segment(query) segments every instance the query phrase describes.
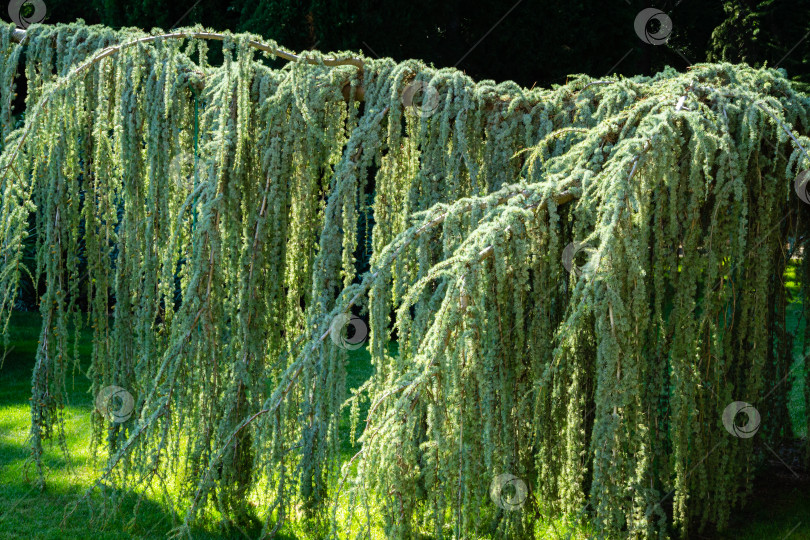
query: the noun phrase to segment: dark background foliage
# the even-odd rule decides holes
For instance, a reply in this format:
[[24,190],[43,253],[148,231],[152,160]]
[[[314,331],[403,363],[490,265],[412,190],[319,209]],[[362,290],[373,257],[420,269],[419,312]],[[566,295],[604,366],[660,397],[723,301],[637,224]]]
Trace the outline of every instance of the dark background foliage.
[[[456,66],[476,79],[513,80],[525,86],[563,84],[568,74],[585,73],[596,77],[614,73],[625,75],[651,74],[668,65],[680,71],[694,63],[721,60],[782,67],[797,82],[810,83],[810,40],[806,39],[810,26],[810,0],[739,0],[723,1],[677,0],[650,3],[644,0],[574,0],[553,2],[537,0],[444,0],[440,2],[423,0],[356,0],[345,2],[330,0],[289,1],[269,0],[175,0],[103,0],[92,4],[66,0],[45,0],[48,11],[46,23],[69,22],[81,19],[114,27],[168,28],[199,23],[211,28],[255,32],[292,49],[357,50],[368,56],[389,56],[399,61],[415,57],[440,67]],[[652,6],[670,15],[673,30],[666,45],[648,45],[637,36],[633,24],[638,11]]]

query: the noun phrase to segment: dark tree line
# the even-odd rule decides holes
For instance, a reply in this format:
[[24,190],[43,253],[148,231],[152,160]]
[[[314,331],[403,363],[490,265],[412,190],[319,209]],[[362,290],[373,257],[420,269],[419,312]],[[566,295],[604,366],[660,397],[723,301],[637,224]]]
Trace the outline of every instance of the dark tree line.
[[[68,22],[78,19],[115,27],[168,28],[199,23],[211,28],[256,32],[292,49],[358,50],[369,56],[390,56],[397,60],[420,58],[438,67],[455,66],[477,79],[513,80],[525,86],[563,84],[570,73],[585,73],[599,77],[613,72],[625,75],[651,74],[668,65],[683,71],[691,63],[721,60],[782,67],[799,83],[810,83],[810,40],[804,39],[810,29],[810,0],[733,0],[721,2],[701,2],[697,0],[673,0],[649,3],[642,0],[575,0],[559,2],[500,0],[447,0],[440,2],[421,0],[357,0],[346,2],[331,0],[290,1],[268,0],[195,0],[105,0],[92,4],[63,0],[46,0],[48,11],[47,23]],[[658,46],[644,43],[633,28],[637,13],[652,6],[669,15],[672,23],[667,42]],[[654,20],[649,22],[654,33],[658,23]]]

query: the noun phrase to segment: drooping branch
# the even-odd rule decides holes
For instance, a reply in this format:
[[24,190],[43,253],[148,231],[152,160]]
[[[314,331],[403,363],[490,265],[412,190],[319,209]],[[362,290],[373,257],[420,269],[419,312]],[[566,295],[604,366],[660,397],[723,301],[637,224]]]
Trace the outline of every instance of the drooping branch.
[[[191,38],[223,41],[230,37],[224,34],[207,32],[190,31],[192,32],[176,32],[151,36],[147,36],[106,48],[98,52],[64,77],[59,79],[53,88],[37,103],[37,107],[26,122],[25,130],[8,162],[12,164],[27,138],[36,116],[49,102],[56,91],[72,82],[72,79],[80,75],[104,59],[134,46],[141,44],[151,43],[161,39],[186,39]],[[291,61],[301,61],[312,64],[321,64],[318,60],[302,57],[252,39],[248,41],[250,47],[261,50]],[[324,65],[330,66],[353,65],[362,71],[363,63],[361,59],[350,58],[346,59],[325,58],[321,60]],[[12,32],[12,40],[22,42],[27,35],[26,31],[18,29]],[[364,90],[359,86],[355,91],[354,98],[360,102],[364,97]],[[348,83],[343,88],[344,98],[348,101],[351,97],[351,89]],[[0,181],[5,179],[11,164],[4,171]]]
[[[358,58],[348,58],[344,59],[332,58],[324,58],[320,61],[295,54],[251,38],[248,42],[250,47],[293,62],[304,62],[314,64],[322,64],[332,67],[346,65],[353,65],[362,71],[364,67],[363,60]],[[220,33],[193,31],[186,32],[176,32],[147,36],[118,46],[110,47],[107,55],[100,56],[97,60],[114,53],[121,49],[140,43],[144,44],[163,39],[186,39],[190,38],[223,41],[231,36]],[[26,38],[27,32],[22,29],[15,29],[12,33],[12,41],[20,43]]]
[[[106,48],[92,58],[86,67],[134,45],[150,43],[163,39],[198,39],[223,41],[231,37],[225,34],[211,32],[190,31],[186,32],[174,32],[144,37],[119,45]],[[361,58],[327,58],[317,59],[295,54],[274,46],[251,38],[247,44],[253,48],[292,62],[303,62],[315,65],[321,64],[331,67],[350,65],[357,67],[362,74],[364,63]],[[22,43],[28,33],[21,29],[17,29],[12,32],[12,41]],[[360,86],[355,89],[354,100],[363,101],[364,97],[364,88]],[[348,101],[350,97],[350,84],[343,87],[344,98]]]
[[[285,373],[286,382],[278,388],[281,392],[276,401],[270,406],[266,406],[242,421],[230,435],[223,446],[223,450],[228,447],[238,434],[247,426],[262,416],[275,412],[282,404],[306,365],[306,361],[317,348],[330,334],[329,329],[318,338],[309,344],[309,351],[301,355],[288,369],[289,377]],[[449,212],[444,212],[435,218],[402,234],[401,237],[406,238],[383,262],[381,266],[390,267],[409,245],[419,238],[445,221],[448,216]],[[370,288],[382,274],[377,270],[370,271],[362,281],[358,292],[345,304],[340,309],[340,313],[347,313]],[[572,189],[567,189],[552,197],[556,205],[563,205],[577,198]],[[501,205],[518,196],[528,194],[524,189],[499,198],[496,205]],[[521,207],[526,210],[544,210],[550,202],[546,199],[541,202]],[[483,261],[494,253],[491,246],[482,250],[478,255],[478,262]],[[222,452],[210,463],[210,469],[215,466],[223,453]],[[476,207],[473,202],[461,210],[467,212]],[[194,499],[195,503],[201,496],[199,489]],[[188,512],[191,515],[193,509]]]

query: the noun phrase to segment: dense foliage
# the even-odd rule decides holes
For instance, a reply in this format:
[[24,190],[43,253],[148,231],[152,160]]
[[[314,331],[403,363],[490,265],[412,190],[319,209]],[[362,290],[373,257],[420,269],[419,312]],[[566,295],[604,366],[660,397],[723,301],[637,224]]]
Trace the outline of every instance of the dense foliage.
[[[807,207],[794,193],[793,177],[809,165],[810,99],[794,90],[781,72],[726,64],[701,64],[684,75],[668,69],[653,77],[593,79],[582,75],[552,90],[473,80],[455,69],[434,69],[414,60],[364,59],[360,70],[345,53],[330,61],[316,51],[277,70],[250,43],[259,36],[225,34],[220,65],[208,65],[208,41],[189,37],[144,39],[140,31],[69,25],[31,27],[23,46],[11,42],[9,25],[0,32],[3,145],[0,164],[0,314],[4,320],[27,273],[22,260],[26,236],[36,234],[36,264],[30,279],[44,284],[39,303],[44,322],[32,382],[31,450],[43,487],[47,476],[40,459],[45,440],[64,441],[65,387],[83,325],[93,332],[91,376],[95,393],[115,384],[134,395],[134,415],[121,421],[94,414],[97,442],[109,452],[99,486],[158,490],[191,521],[212,505],[235,527],[260,517],[269,533],[304,515],[322,532],[361,537],[380,525],[389,537],[532,536],[540,514],[590,515],[603,537],[660,538],[701,526],[723,527],[750,491],[756,459],[753,438],[735,438],[723,427],[723,412],[732,401],[754,402],[763,419],[759,436],[773,446],[791,435],[785,407],[793,337],[787,330],[784,267],[807,237]],[[367,312],[374,375],[362,388],[345,396],[346,347],[333,322]],[[340,463],[340,411],[348,406],[357,425],[363,400],[371,404],[353,460]],[[504,473],[525,481],[529,498],[523,505],[493,504],[490,483]],[[8,108],[22,49],[27,86],[25,123],[15,130]],[[590,255],[571,273],[562,262],[572,242]],[[364,243],[371,243],[370,270],[358,274],[355,255]],[[177,478],[187,488],[175,499],[166,483]]]

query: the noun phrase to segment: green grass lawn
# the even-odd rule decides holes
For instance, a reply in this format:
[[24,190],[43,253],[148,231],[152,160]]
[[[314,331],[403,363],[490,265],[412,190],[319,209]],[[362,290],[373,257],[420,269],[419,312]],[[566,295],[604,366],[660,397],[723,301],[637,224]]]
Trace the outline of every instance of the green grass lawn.
[[[68,384],[70,403],[65,412],[67,441],[72,461],[67,462],[58,447],[48,447],[45,456],[48,472],[47,489],[42,493],[33,488],[34,470],[27,466],[29,454],[26,441],[30,420],[28,403],[31,373],[40,329],[40,320],[37,314],[14,313],[9,331],[10,348],[0,369],[0,539],[143,538],[164,538],[172,528],[177,517],[150,494],[136,509],[134,495],[125,496],[119,511],[104,519],[100,518],[103,499],[98,495],[88,503],[80,505],[67,518],[65,509],[72,506],[98,476],[98,466],[103,465],[103,455],[95,459],[91,453],[91,431],[89,418],[93,405],[86,378],[79,372]],[[770,539],[810,539],[810,483],[793,481],[790,473],[777,467],[761,474],[755,494],[745,509],[736,516],[729,531],[720,538],[749,540]],[[347,383],[348,388],[357,387],[370,376],[372,369],[368,355],[363,349],[351,353]],[[194,538],[225,538],[215,525],[200,525],[192,531]],[[538,524],[538,530],[548,538],[565,538],[565,533],[549,524]],[[791,408],[800,407],[799,386],[795,386],[791,396]],[[356,452],[346,440],[343,450],[346,459]],[[85,366],[90,347],[84,345],[80,350]],[[347,433],[349,424],[347,410],[341,423]],[[587,538],[582,531],[571,539]],[[306,534],[299,531],[296,537],[305,538]],[[802,422],[794,418],[796,429]]]

